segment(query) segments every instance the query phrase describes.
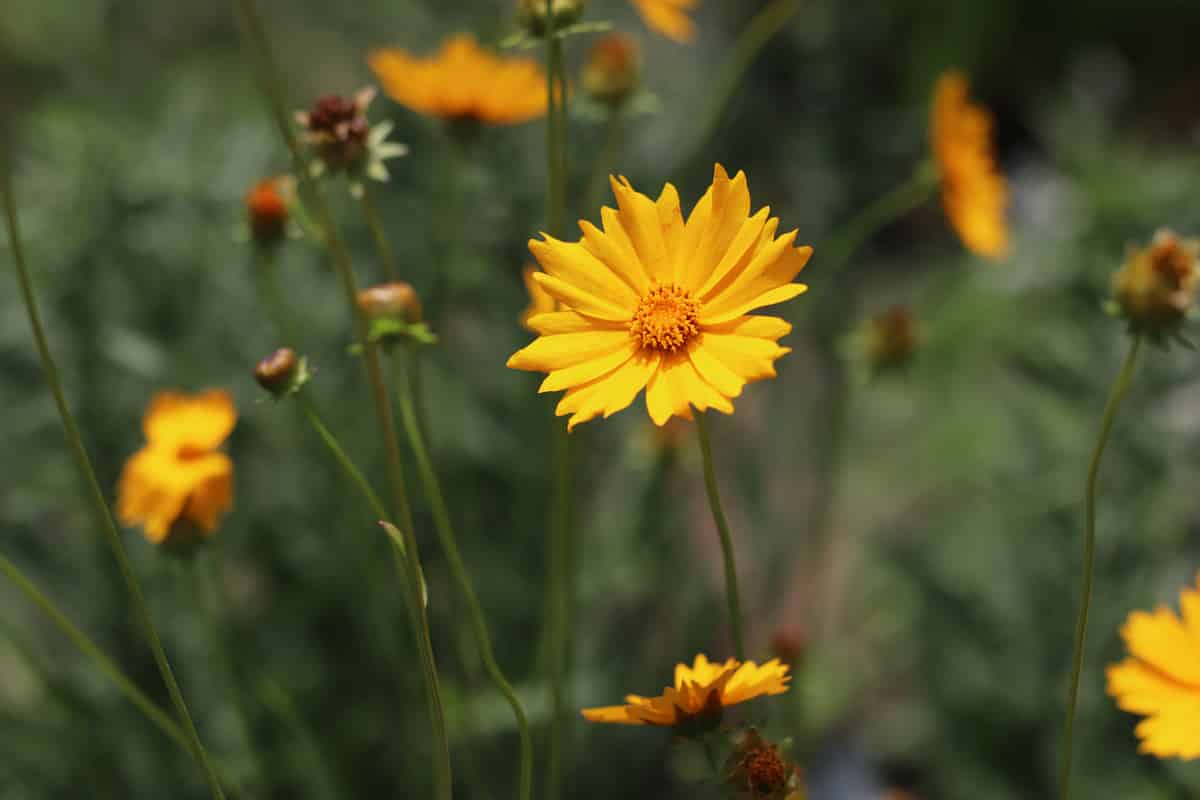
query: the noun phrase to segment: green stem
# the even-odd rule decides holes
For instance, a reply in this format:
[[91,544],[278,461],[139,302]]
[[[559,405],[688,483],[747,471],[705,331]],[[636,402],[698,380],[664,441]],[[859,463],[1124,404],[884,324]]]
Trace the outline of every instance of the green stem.
[[742,616],[735,557],[732,539],[720,499],[706,418],[706,414],[702,412],[696,415],[696,423],[703,463],[705,485],[713,517],[718,530],[723,558],[726,586],[727,601],[737,660],[745,660],[746,654],[742,624]]
[[295,395],[302,411],[312,427],[336,461],[339,467],[362,494],[370,507],[373,515],[379,520],[384,520],[389,518],[386,508],[366,478],[322,420],[306,391],[302,390]]
[[452,796],[452,775],[444,712],[424,599],[423,579],[389,395],[384,383],[377,345],[370,341],[367,322],[356,305],[357,286],[350,257],[337,231],[331,210],[320,188],[313,180],[307,159],[289,122],[279,70],[274,61],[267,37],[253,0],[238,0],[238,7],[259,62],[259,71],[274,119],[292,157],[295,171],[305,187],[336,269],[341,278],[346,301],[352,312],[355,338],[360,347],[387,456],[388,469],[398,521],[407,551],[403,557],[395,550],[397,560],[402,563],[406,578],[406,587],[422,664],[426,699],[433,737],[435,797],[446,800]]
[[472,625],[478,649],[488,675],[509,704],[515,717],[521,743],[519,795],[521,800],[529,800],[532,796],[532,780],[533,758],[532,741],[525,711],[515,691],[504,675],[495,658],[485,617],[457,544],[450,514],[434,467],[421,433],[414,406],[411,384],[408,380],[403,359],[406,351],[398,347],[396,358],[399,406],[403,426],[414,456],[434,521],[438,538],[454,580],[467,608]]
[[1085,532],[1083,556],[1083,574],[1079,614],[1075,633],[1069,695],[1064,727],[1060,779],[1060,800],[1069,799],[1072,766],[1074,726],[1083,663],[1092,593],[1095,546],[1095,508],[1097,481],[1100,465],[1120,406],[1129,388],[1142,343],[1142,336],[1134,335],[1105,407],[1099,433],[1088,468],[1085,496]]
[[584,208],[588,214],[594,213],[598,215],[608,184],[608,177],[613,169],[622,145],[622,116],[619,109],[612,109],[609,114],[605,128],[604,138],[601,147],[595,160],[588,184],[588,191]]
[[257,273],[260,297],[275,328],[276,335],[285,343],[298,348],[300,344],[296,337],[296,329],[292,322],[282,295],[279,289],[276,253],[275,248],[259,247],[257,255]]
[[378,256],[384,268],[388,281],[395,282],[399,280],[400,276],[393,248],[386,234],[380,217],[372,199],[367,182],[363,181],[361,185],[360,201],[366,221],[372,236]]
[[5,209],[11,251],[21,293],[45,376],[57,407],[60,418],[78,468],[86,480],[90,497],[134,606],[136,614],[177,714],[198,755],[212,796],[220,800],[224,794],[212,763],[202,743],[162,644],[117,527],[71,411],[46,337],[31,281],[24,258],[11,179],[4,154],[0,152],[0,191]]
[[760,53],[776,34],[780,32],[800,9],[803,0],[774,0],[759,11],[739,36],[729,57],[723,66],[714,84],[715,88],[709,95],[712,99],[702,117],[703,122],[694,128],[697,132],[683,151],[683,156],[678,159],[672,175],[692,165],[719,128],[728,107],[745,75]]
[[939,174],[935,165],[930,160],[920,164],[908,180],[870,203],[835,233],[823,249],[822,258],[822,279],[828,281],[838,274],[849,262],[852,256],[876,233],[884,227],[925,202],[936,189],[939,182]]
[[328,749],[321,746],[309,724],[286,691],[275,681],[267,679],[259,684],[260,699],[285,725],[288,730],[288,737],[305,752],[302,761],[304,770],[307,774],[306,791],[319,798],[335,800],[344,796],[340,789],[341,781],[330,764],[327,755]]

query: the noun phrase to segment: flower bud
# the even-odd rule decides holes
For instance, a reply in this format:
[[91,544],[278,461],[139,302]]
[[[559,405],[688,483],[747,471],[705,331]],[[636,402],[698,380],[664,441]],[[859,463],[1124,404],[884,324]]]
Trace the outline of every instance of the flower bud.
[[632,95],[638,86],[641,68],[640,50],[636,41],[629,34],[613,33],[603,37],[591,48],[583,68],[581,81],[584,91],[596,102],[616,108],[624,104]]
[[1113,277],[1113,290],[1117,313],[1126,319],[1132,332],[1146,334],[1157,341],[1177,331],[1193,306],[1199,274],[1196,261],[1200,255],[1200,241],[1182,239],[1170,230],[1158,231],[1148,248],[1142,249],[1131,248],[1125,263]]
[[585,0],[550,0],[549,4],[544,0],[517,0],[517,14],[520,24],[533,36],[540,37],[546,34],[548,26],[548,17],[552,17],[553,30],[558,31],[575,23],[581,18],[586,4]]
[[261,387],[277,397],[281,396],[295,390],[303,383],[305,372],[303,360],[290,348],[281,348],[259,361],[254,370],[255,379]]
[[305,140],[315,148],[322,162],[331,169],[345,169],[359,164],[368,153],[370,128],[367,118],[367,109],[375,95],[374,89],[368,87],[356,92],[350,99],[335,95],[326,95],[318,98],[308,111],[296,113],[296,119],[305,128]]
[[417,293],[410,284],[401,281],[374,286],[358,292],[357,301],[359,308],[366,318],[371,321],[393,319],[410,325],[422,321],[422,307]]
[[876,316],[866,323],[862,332],[862,354],[869,369],[874,373],[902,368],[910,362],[920,346],[919,326],[910,308],[902,305],[896,305]]
[[271,245],[282,241],[286,236],[291,203],[294,197],[294,187],[290,178],[282,176],[263,179],[257,183],[246,193],[245,200],[247,220],[253,240],[259,244]]
[[791,667],[795,671],[803,659],[806,651],[806,640],[799,628],[792,626],[786,626],[776,630],[771,639],[771,651],[772,655]]

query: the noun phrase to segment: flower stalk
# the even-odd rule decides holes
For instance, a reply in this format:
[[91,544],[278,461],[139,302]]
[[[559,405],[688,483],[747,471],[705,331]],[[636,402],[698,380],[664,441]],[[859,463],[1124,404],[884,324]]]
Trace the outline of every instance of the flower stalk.
[[452,576],[465,603],[485,671],[511,707],[516,723],[521,743],[519,778],[519,800],[532,800],[533,747],[527,717],[521,702],[496,661],[486,620],[458,546],[449,511],[417,417],[412,388],[404,361],[407,348],[397,348],[395,358],[399,408],[403,427],[417,464],[418,470],[434,522],[437,535]]
[[388,281],[393,282],[400,280],[399,272],[393,248],[386,234],[379,214],[366,182],[363,182],[359,198],[364,217],[369,229],[385,274]]
[[1093,584],[1096,516],[1095,512],[1097,481],[1101,462],[1120,406],[1129,389],[1143,340],[1143,336],[1134,335],[1105,407],[1097,440],[1088,467],[1085,494],[1085,528],[1080,608],[1074,640],[1070,685],[1064,725],[1060,774],[1060,800],[1069,799],[1073,756],[1074,727],[1081,675],[1083,666]]
[[42,368],[56,405],[65,434],[78,468],[85,478],[92,503],[131,599],[140,625],[151,649],[155,662],[183,728],[201,765],[212,796],[218,800],[225,796],[213,764],[202,743],[146,603],[139,581],[134,572],[123,542],[67,401],[54,359],[50,351],[24,256],[19,230],[16,206],[8,164],[4,153],[0,153],[0,198],[4,206],[10,245],[23,303],[29,320]]
[[238,0],[238,7],[258,61],[260,75],[272,114],[292,157],[296,174],[300,177],[342,284],[352,315],[355,338],[361,349],[378,421],[384,442],[397,519],[408,552],[402,558],[406,576],[406,586],[421,658],[427,704],[433,738],[435,798],[449,800],[452,793],[452,777],[448,740],[436,666],[425,608],[421,568],[390,400],[383,377],[377,345],[370,341],[367,323],[356,303],[357,285],[349,255],[338,233],[330,207],[312,177],[308,161],[288,120],[283,91],[267,37],[253,0]]
[[726,595],[736,656],[739,661],[745,661],[746,651],[742,623],[742,614],[734,548],[728,524],[723,510],[716,478],[712,450],[705,413],[701,412],[696,415],[696,427],[703,461],[704,479],[710,507],[718,532],[722,553],[726,587]]

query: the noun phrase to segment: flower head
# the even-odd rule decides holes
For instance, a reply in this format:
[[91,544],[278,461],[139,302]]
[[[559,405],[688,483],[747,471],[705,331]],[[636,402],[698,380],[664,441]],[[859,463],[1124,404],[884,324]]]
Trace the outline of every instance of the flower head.
[[194,395],[164,392],[154,396],[142,420],[146,444],[126,462],[119,481],[117,512],[124,525],[142,525],[147,538],[156,543],[165,542],[176,523],[188,521],[207,533],[214,532],[221,516],[232,508],[232,461],[217,449],[231,433],[236,422],[236,410],[228,393],[220,389]]
[[710,663],[704,654],[696,655],[692,666],[680,663],[675,668],[674,685],[664,688],[662,695],[656,697],[626,696],[626,705],[583,709],[583,717],[594,722],[672,727],[683,734],[716,726],[724,708],[763,696],[786,693],[790,678],[789,667],[774,659],[759,666],[754,661],[740,662],[733,658],[723,663]]
[[1200,280],[1200,241],[1182,239],[1169,230],[1160,230],[1146,249],[1132,248],[1123,267],[1113,277],[1113,289],[1119,314],[1127,320],[1131,330],[1159,339],[1178,331],[1194,303],[1197,285]]
[[607,417],[629,406],[644,387],[649,415],[658,426],[676,416],[691,420],[692,408],[733,413],[732,401],[748,382],[775,376],[774,361],[790,351],[776,342],[792,329],[783,319],[749,314],[755,309],[784,302],[806,291],[806,285],[791,282],[811,258],[811,247],[794,247],[796,230],[776,237],[779,220],[766,207],[751,216],[746,177],[740,171],[733,179],[717,164],[712,185],[684,221],[676,189],[668,183],[656,201],[636,191],[625,178],[611,181],[619,209],[602,208],[603,230],[581,220],[583,239],[572,244],[547,236],[529,246],[544,270],[531,277],[566,309],[532,316],[527,322],[541,337],[508,359],[511,368],[549,373],[539,391],[567,391],[555,410],[559,416],[570,415],[569,428],[602,414]]
[[538,332],[528,324],[532,318],[539,315],[560,310],[560,303],[535,280],[534,275],[538,270],[533,265],[527,265],[523,270],[522,276],[529,298],[529,304],[521,315],[520,320],[521,326],[533,333]]
[[727,785],[737,800],[799,800],[803,797],[798,767],[780,752],[780,747],[767,740],[753,727],[736,737],[734,749],[726,764],[724,772]]
[[319,174],[325,171],[344,171],[354,176],[363,175],[384,183],[390,178],[384,161],[407,154],[408,150],[405,145],[387,141],[393,125],[385,121],[371,128],[367,119],[367,110],[377,91],[371,87],[365,87],[349,98],[333,95],[320,97],[309,110],[296,113],[296,120],[305,129],[304,139],[317,153],[318,161],[314,163],[314,173]]
[[446,40],[436,55],[423,58],[414,56],[399,48],[380,49],[368,54],[369,66],[378,78],[385,94],[397,102],[420,113],[452,120],[472,120],[496,125],[521,123],[544,115],[547,105],[547,80],[538,63],[530,58],[501,58],[479,47],[472,35],[460,34]]
[[695,26],[688,12],[698,4],[699,0],[631,0],[648,27],[677,42],[687,42],[693,39],[695,34]]
[[600,38],[592,47],[583,68],[581,81],[584,91],[594,100],[614,108],[622,106],[637,89],[641,68],[641,57],[636,40],[626,34],[614,33]]
[[1146,716],[1134,730],[1141,741],[1139,751],[1163,758],[1178,757],[1191,760],[1200,757],[1200,661],[1200,577],[1197,590],[1185,589],[1181,594],[1182,621],[1172,610],[1161,606],[1152,613],[1137,611],[1130,614],[1121,632],[1131,657],[1107,669],[1108,693],[1114,697],[1122,710]]
[[932,148],[941,176],[944,209],[950,222],[968,249],[987,258],[1002,259],[1008,252],[1008,231],[1005,215],[1008,199],[1006,181],[996,168],[992,140],[993,116],[984,108],[968,101],[969,84],[963,73],[952,71],[941,76],[936,87],[932,118]]
[[295,198],[295,188],[293,179],[289,176],[276,176],[261,180],[254,184],[245,196],[245,202],[248,226],[253,240],[261,245],[274,245],[286,238],[291,205]]

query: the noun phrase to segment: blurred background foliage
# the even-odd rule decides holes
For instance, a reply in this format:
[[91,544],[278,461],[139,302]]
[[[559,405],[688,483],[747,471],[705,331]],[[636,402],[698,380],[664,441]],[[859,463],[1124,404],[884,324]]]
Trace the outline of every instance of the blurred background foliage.
[[[803,755],[814,799],[877,798],[897,774],[929,798],[1018,799],[1052,797],[1077,595],[1084,467],[1124,334],[1101,306],[1127,243],[1146,241],[1158,226],[1200,231],[1200,76],[1192,41],[1200,6],[1165,0],[809,2],[753,65],[711,140],[686,149],[710,102],[711,78],[761,1],[703,0],[697,42],[683,47],[649,35],[624,2],[594,0],[588,13],[638,35],[659,113],[627,119],[616,168],[646,192],[674,179],[689,208],[719,162],[747,171],[756,205],[766,203],[818,253],[805,275],[813,290],[786,312],[798,325],[777,380],[753,387],[715,427],[722,479],[740,550],[755,653],[766,656],[782,632],[804,651],[793,693],[748,712]],[[234,236],[249,183],[287,168],[227,4],[187,0],[9,0],[0,19],[0,131],[13,142],[26,236],[55,351],[104,486],[114,487],[124,458],[140,445],[140,412],[156,390],[227,387],[238,399],[236,510],[195,564],[165,557],[131,530],[128,544],[207,744],[257,797],[421,796],[429,780],[427,732],[417,665],[386,543],[292,405],[263,402],[249,368],[280,341],[257,295],[254,254]],[[544,125],[486,130],[460,155],[439,125],[382,99],[371,110],[413,149],[376,193],[406,277],[423,293],[439,335],[426,387],[435,452],[502,663],[542,726],[547,697],[539,655],[549,501],[550,400],[535,396],[536,379],[502,367],[528,336],[518,328],[526,240],[544,225]],[[592,706],[662,686],[676,660],[728,652],[718,555],[689,431],[655,432],[641,407],[578,430],[572,702]],[[1127,611],[1172,601],[1200,563],[1194,487],[1200,470],[1195,355],[1149,351],[1102,473],[1096,604],[1080,714],[1077,797],[1167,799],[1200,793],[1197,768],[1138,757],[1129,717],[1104,696],[1102,666],[1121,654],[1117,630]],[[8,584],[0,584],[0,799],[95,797],[204,798],[200,774]],[[167,703],[114,567],[86,505],[38,366],[13,281],[0,277],[0,544],[153,696]],[[929,93],[938,72],[954,65],[972,75],[976,96],[996,111],[1002,164],[1012,183],[1015,252],[1002,266],[977,262],[951,236],[935,199],[879,234],[835,280],[822,277],[822,243],[861,206],[904,180],[926,153]],[[296,107],[370,82],[364,51],[388,43],[429,52],[445,34],[468,29],[493,44],[513,31],[509,2],[263,0],[262,7]],[[461,796],[513,797],[516,739],[508,710],[484,680],[421,501],[416,504]],[[382,468],[340,291],[322,253],[302,240],[285,246],[278,266],[322,413],[373,476]],[[659,731],[586,727],[572,715],[566,797],[695,797],[690,761]],[[848,325],[900,302],[913,308],[923,340],[911,369],[864,382],[843,354]],[[572,213],[597,216],[584,202],[602,127],[583,116],[571,122]],[[355,204],[333,191],[363,281],[381,276]],[[574,68],[587,38],[567,47]]]

